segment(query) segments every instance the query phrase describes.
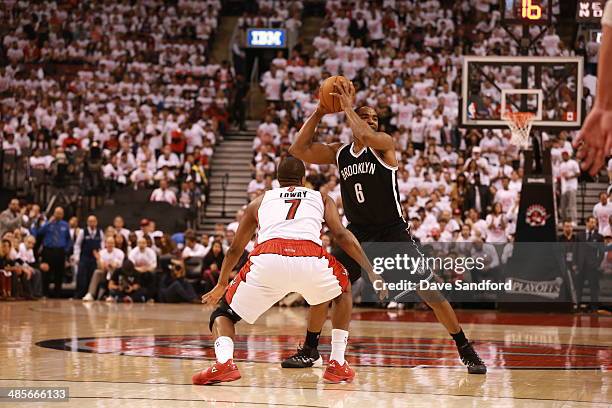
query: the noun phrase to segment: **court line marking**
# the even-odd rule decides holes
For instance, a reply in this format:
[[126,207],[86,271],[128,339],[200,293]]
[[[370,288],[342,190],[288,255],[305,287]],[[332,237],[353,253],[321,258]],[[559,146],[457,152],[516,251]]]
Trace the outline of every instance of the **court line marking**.
[[[326,387],[322,389],[315,387],[299,387],[277,386],[260,385],[216,384],[211,387],[248,388],[252,388],[256,387],[260,388],[302,390],[335,391],[343,391],[371,393],[405,394],[458,397],[483,398],[493,399],[516,400],[548,401],[571,402],[594,404],[609,404],[609,401],[593,401],[564,399],[542,398],[516,397],[475,395],[427,392],[411,391],[408,392],[387,390],[368,390],[358,389],[332,388]],[[154,385],[185,386],[194,386],[190,383],[153,383],[133,381],[117,381],[95,380],[62,380],[42,379],[44,380],[30,379],[0,378],[0,381],[61,382],[88,383],[127,384]],[[329,385],[321,382],[312,382],[304,381],[305,384],[320,384]],[[485,379],[487,375],[482,375],[483,379]]]
[[[162,334],[158,335],[153,334],[142,334],[138,335],[96,336],[77,337],[78,341],[108,339],[131,339],[137,337],[158,337],[162,339],[165,337],[200,337],[212,337],[212,334],[170,334],[166,335]],[[558,345],[572,347],[593,347],[612,348],[612,345],[592,344],[544,343],[522,342],[523,346],[515,343],[514,346],[518,347],[527,347],[535,345],[546,346]],[[301,338],[301,335],[273,334],[245,334],[238,334],[237,337],[251,337],[258,336],[265,337],[276,336],[297,337]],[[412,337],[406,336],[402,339],[446,341],[452,347],[452,339],[446,339],[430,337]],[[56,338],[36,341],[35,345],[44,348],[51,348],[40,345],[39,343],[44,343],[50,341],[72,341],[74,338]],[[473,339],[473,343],[484,343],[505,344],[507,340],[477,339]],[[398,339],[398,337],[386,336],[373,336],[362,335],[354,337],[377,339]],[[423,344],[436,345],[445,345],[444,343],[404,343],[407,345],[419,345]],[[331,336],[321,336],[321,338],[331,338]],[[394,345],[394,343],[390,342],[385,344]],[[533,328],[538,326],[529,326]],[[245,340],[237,340],[239,342]]]
[[[522,327],[551,328],[562,328],[569,329],[573,328],[590,329],[612,329],[612,327],[606,326],[584,326],[580,325],[564,326],[539,326],[536,324],[523,325],[515,323],[477,322],[469,322],[465,325],[484,326],[516,326]],[[62,307],[43,308],[44,305],[39,302],[32,301],[26,303],[32,304],[26,308],[33,312],[40,311],[47,313],[68,314],[74,315],[74,310],[67,310]],[[350,322],[370,324],[392,323],[403,324],[440,324],[436,321],[405,321],[399,320],[381,321],[356,318],[352,318]],[[581,319],[591,318],[602,319],[606,322],[612,321],[612,317],[606,316],[593,316],[586,314],[582,314],[577,318],[579,323]],[[367,308],[359,308],[351,314],[379,312],[383,313],[385,309]],[[142,311],[146,312],[150,304],[146,303],[131,304],[130,309],[135,308],[134,311]],[[158,303],[154,305],[162,305],[167,309],[178,308],[186,304]],[[92,305],[98,309],[116,313],[117,309],[111,310],[107,307],[96,307],[106,302],[96,301]],[[142,320],[167,320],[174,321],[171,319],[155,319],[151,317],[143,316],[134,316],[133,319]],[[474,314],[481,309],[464,309],[469,314]],[[208,310],[213,311],[207,307],[198,305],[204,311]],[[517,312],[497,312],[504,314],[517,314]],[[70,299],[73,305],[78,306],[76,301]],[[421,312],[414,310],[408,310],[408,312]],[[123,304],[114,304],[121,307]],[[90,310],[83,307],[81,310]],[[301,329],[304,326],[295,326]],[[60,298],[59,304],[63,303]],[[52,301],[57,299],[49,299]]]
[[[128,357],[139,357],[157,359],[170,359],[192,361],[214,361],[214,357],[204,357],[156,355],[152,356],[148,355],[139,355],[121,351],[97,352],[93,350],[83,349],[78,349],[75,351],[65,345],[63,348],[49,347],[39,344],[45,341],[34,343],[39,347],[51,350],[78,353],[84,353],[96,355],[108,355]],[[580,366],[572,367],[549,367],[531,366],[509,367],[511,366],[500,367],[488,366],[486,370],[501,370],[539,370],[562,371],[568,371],[585,370],[607,372],[607,368],[588,366],[584,367]],[[465,369],[465,366],[418,365],[406,366],[388,365],[380,364],[375,366],[362,364],[353,364],[353,366],[366,368],[375,367],[409,369],[419,368],[420,369],[450,369],[454,370]],[[450,361],[455,360],[450,358],[441,358],[415,357],[407,356],[405,357],[397,356],[391,358],[402,358],[406,359],[411,358],[422,360],[432,359],[433,360],[446,360]],[[236,358],[233,360],[243,363],[276,364],[273,362],[257,361]],[[143,348],[148,348],[148,346],[143,346]],[[550,356],[546,354],[543,356]]]
[[[121,352],[112,352],[98,353],[88,350],[81,350],[80,352],[103,356],[106,355],[128,357],[134,357],[145,358],[193,361],[206,361],[210,362],[215,361],[215,357],[207,357],[203,358],[199,357],[179,356],[157,356],[137,355]],[[608,372],[600,367],[552,367],[529,366],[515,367],[495,367],[487,366],[487,371],[518,370],[539,370],[556,371],[595,371]],[[379,364],[375,366],[371,365],[357,364],[352,364],[352,366],[358,367],[366,369],[379,367],[384,368],[409,369],[439,369],[462,370],[466,370],[465,366],[420,365],[400,366],[388,364],[388,365]],[[275,362],[257,361],[235,358],[234,361],[242,363],[263,364],[278,364]],[[73,352],[75,351],[60,349],[50,349],[57,351],[68,351]]]
[[75,396],[77,397],[70,396],[70,399],[96,399],[119,400],[136,400],[159,401],[170,401],[193,402],[218,403],[238,404],[242,405],[246,404],[251,405],[282,406],[316,408],[327,408],[327,406],[321,405],[300,405],[284,403],[254,402],[248,401],[240,402],[242,401],[222,400],[218,400],[192,399],[156,398],[134,397],[111,397],[103,396],[99,397],[93,396]]
[[[362,355],[366,355],[371,358],[383,358],[404,359],[450,361],[456,361],[457,352],[455,346],[444,348],[430,347],[427,349],[405,348],[385,348],[384,351],[394,353],[411,353],[424,354],[433,352],[440,352],[444,354],[451,354],[453,357],[439,357],[419,356],[396,354],[385,354],[368,352],[364,353],[363,350],[370,350],[364,343],[349,345],[349,347],[359,350]],[[128,350],[118,349],[114,351],[99,352],[89,346],[84,345],[75,351],[71,348],[65,348],[60,351],[83,352],[89,352],[93,354],[111,354],[128,356],[147,357],[153,357],[199,359],[200,356],[162,355],[143,355],[135,354],[140,350],[145,350],[155,347],[166,347],[178,349],[180,347],[171,342],[164,343],[156,343],[152,346],[146,345],[130,347]],[[578,358],[597,357],[597,352],[590,354],[580,354],[554,353],[504,352],[500,352],[493,353],[481,353],[480,355],[484,356],[488,354],[495,356],[507,356],[568,357]],[[258,347],[253,347],[253,342],[244,341],[246,342],[234,342],[235,348],[239,351],[259,352],[263,351],[272,352],[281,352],[285,351],[285,347],[278,347],[274,348],[262,346]],[[321,351],[331,351],[331,346],[326,345],[318,348]],[[235,346],[243,346],[248,345],[248,349],[242,349]],[[41,347],[59,350],[61,349],[45,346]],[[236,359],[236,361],[250,361],[248,360]],[[528,348],[518,346],[514,348]],[[356,363],[355,366],[363,366]],[[508,367],[511,369],[517,368],[515,367]],[[276,343],[280,345],[285,343]]]
[[[452,344],[424,343],[388,343],[395,347],[385,347],[384,351],[400,353],[405,352],[426,354],[434,351],[457,356],[456,346]],[[131,347],[128,351],[122,350],[103,352],[97,352],[93,347],[86,344],[97,339],[86,340],[78,339],[82,345],[77,347],[77,352],[90,352],[98,354],[125,353],[132,356],[130,352],[153,347],[194,348],[185,343],[178,343],[172,340],[164,341],[156,341],[153,345],[147,344]],[[236,349],[245,351],[239,347],[248,346],[248,351],[285,351],[288,343],[280,341],[252,341],[248,339],[234,342]],[[568,353],[538,353],[506,351],[504,352],[488,353],[496,356],[503,355],[537,356],[556,357],[567,357]],[[349,348],[361,351],[368,350],[373,346],[387,345],[387,343],[361,342],[349,344]],[[549,344],[531,343],[522,345],[508,345],[504,344],[500,346],[506,349],[526,349],[530,347],[545,347]],[[420,357],[391,354],[388,357],[396,358],[439,359],[434,357]],[[51,342],[57,339],[51,339],[46,341],[37,342],[36,345],[44,348],[59,349],[43,343]],[[600,350],[596,350],[591,354],[571,354],[571,357],[595,357]],[[319,346],[320,351],[331,351],[331,345],[324,344]],[[606,349],[612,346],[589,345],[582,348],[602,348]],[[195,339],[193,340],[209,342],[211,348],[214,343],[211,339]],[[385,357],[388,355],[365,353],[371,356],[378,357]],[[62,350],[74,352],[73,348],[65,346]],[[70,344],[74,339],[58,339]],[[145,336],[125,336],[129,339],[139,338]],[[487,344],[478,344],[479,340],[475,343],[481,346],[486,346]],[[581,348],[578,344],[570,346]],[[202,349],[201,344],[195,348]],[[423,346],[423,348],[413,348],[416,346]],[[438,358],[444,360],[446,358]]]

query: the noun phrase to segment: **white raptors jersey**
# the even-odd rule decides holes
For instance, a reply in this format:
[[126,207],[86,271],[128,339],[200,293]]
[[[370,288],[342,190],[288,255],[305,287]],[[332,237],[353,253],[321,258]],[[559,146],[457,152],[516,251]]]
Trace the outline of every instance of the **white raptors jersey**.
[[276,238],[300,240],[309,240],[321,245],[320,237],[324,218],[324,206],[322,197],[319,191],[312,190],[304,187],[293,186],[277,188],[266,192],[258,210],[259,231],[257,242],[259,243]]

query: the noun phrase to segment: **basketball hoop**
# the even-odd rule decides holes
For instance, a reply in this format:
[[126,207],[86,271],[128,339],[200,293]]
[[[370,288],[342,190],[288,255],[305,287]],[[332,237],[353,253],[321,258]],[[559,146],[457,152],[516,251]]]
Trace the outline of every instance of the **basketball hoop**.
[[512,133],[512,136],[509,142],[523,149],[529,148],[529,137],[532,125],[536,115],[530,112],[515,112],[507,111],[502,117],[506,122]]

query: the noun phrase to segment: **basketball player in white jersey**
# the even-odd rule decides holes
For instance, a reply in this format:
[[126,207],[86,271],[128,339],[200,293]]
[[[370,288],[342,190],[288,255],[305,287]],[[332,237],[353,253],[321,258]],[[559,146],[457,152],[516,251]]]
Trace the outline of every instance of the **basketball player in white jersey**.
[[[233,241],[224,258],[218,282],[214,289],[202,297],[202,303],[215,304],[223,297],[219,307],[210,316],[210,326],[215,342],[215,352],[217,360],[213,366],[194,375],[192,380],[197,386],[236,380],[241,377],[233,358],[235,323],[242,319],[251,325],[262,314],[288,294],[294,292],[301,294],[314,311],[326,314],[330,300],[334,302],[332,317],[332,348],[329,364],[323,376],[329,382],[351,381],[355,374],[343,357],[347,342],[351,308],[351,298],[349,277],[345,268],[321,246],[321,232],[324,221],[340,247],[364,268],[372,282],[380,281],[376,287],[383,287],[383,280],[373,272],[371,265],[354,235],[343,227],[334,201],[317,191],[303,187],[305,179],[305,167],[301,161],[292,157],[287,157],[279,164],[278,177],[281,187],[267,192],[250,203],[244,213]],[[258,226],[258,243],[249,256],[249,260],[229,285],[229,275]],[[385,291],[380,292],[381,299],[386,296]]]
[[602,37],[599,53],[596,101],[585,121],[578,137],[574,143],[574,148],[579,146],[577,157],[581,162],[581,168],[595,176],[603,166],[606,156],[612,155],[612,75],[610,75],[610,66],[612,66],[612,1],[607,1],[601,21],[602,25]]

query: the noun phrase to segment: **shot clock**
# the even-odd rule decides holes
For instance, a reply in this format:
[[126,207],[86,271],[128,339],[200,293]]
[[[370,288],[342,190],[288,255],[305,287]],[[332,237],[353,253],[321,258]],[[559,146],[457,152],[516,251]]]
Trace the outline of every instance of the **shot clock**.
[[502,22],[508,24],[523,24],[548,25],[552,22],[552,0],[501,0]]

